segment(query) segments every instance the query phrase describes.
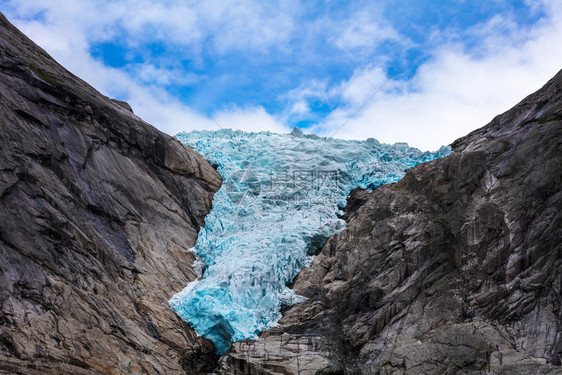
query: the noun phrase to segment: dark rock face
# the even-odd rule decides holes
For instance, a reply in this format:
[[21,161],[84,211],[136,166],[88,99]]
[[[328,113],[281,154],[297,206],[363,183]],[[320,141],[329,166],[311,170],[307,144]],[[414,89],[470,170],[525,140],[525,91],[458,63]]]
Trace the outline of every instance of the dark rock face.
[[[311,239],[311,252],[323,247],[310,268],[302,270],[294,282],[294,289],[309,300],[286,310],[279,326],[262,333],[259,340],[239,342],[220,361],[217,373],[233,374],[562,374],[562,194],[560,189],[562,165],[562,72],[543,88],[486,126],[453,143],[456,154],[411,169],[399,183],[383,186],[372,192],[357,190],[350,196],[345,215],[349,227],[323,244],[324,238]],[[213,168],[196,153],[137,118],[127,103],[106,98],[59,65],[0,16],[0,374],[198,374],[212,371],[216,363],[213,344],[199,337],[168,308],[167,299],[194,278],[190,249],[222,179]]]
[[381,187],[372,192],[356,191],[350,197],[346,216],[348,228],[329,239],[309,269],[302,270],[294,282],[294,290],[309,300],[286,310],[279,326],[262,333],[259,340],[239,342],[220,360],[220,373],[228,374],[562,374],[562,196],[561,189],[562,153],[562,71],[542,89],[484,127],[455,142],[453,155],[412,168],[400,182]]
[[126,103],[113,102],[68,72],[0,16],[0,373],[37,374],[141,374],[197,374],[212,370],[216,362],[213,344],[200,338],[169,309],[166,300],[196,277],[191,267],[194,258],[186,251],[195,244],[198,230],[211,206],[212,197],[221,184],[220,175],[196,153],[136,117]]

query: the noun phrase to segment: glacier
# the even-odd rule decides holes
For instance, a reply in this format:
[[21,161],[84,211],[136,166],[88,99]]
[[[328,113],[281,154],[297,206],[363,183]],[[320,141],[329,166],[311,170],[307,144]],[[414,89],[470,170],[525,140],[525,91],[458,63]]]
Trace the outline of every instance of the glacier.
[[451,154],[451,149],[445,146],[435,152],[423,152],[404,143],[389,145],[380,143],[376,140],[354,141],[306,135],[296,127],[291,134],[277,134],[268,132],[250,133],[225,129],[214,131],[196,131],[175,135],[181,142],[199,152],[214,166],[224,179],[223,185],[213,198],[213,206],[200,231],[196,245],[191,250],[198,258],[199,277],[170,299],[169,303],[172,309],[195,329],[197,334],[212,340],[219,354],[226,352],[234,341],[256,338],[259,332],[275,325],[280,318],[282,308],[303,300],[288,287],[299,271],[310,264],[313,257],[329,236],[343,229],[346,223],[340,217],[348,195],[354,188],[374,189],[381,185],[398,181],[409,167]]

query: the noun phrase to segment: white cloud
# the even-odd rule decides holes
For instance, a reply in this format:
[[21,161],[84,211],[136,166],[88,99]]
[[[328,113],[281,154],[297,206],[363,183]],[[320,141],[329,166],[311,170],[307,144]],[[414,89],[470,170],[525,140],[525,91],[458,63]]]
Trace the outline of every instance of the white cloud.
[[388,40],[399,41],[404,41],[406,38],[402,36],[378,14],[373,14],[373,12],[369,12],[365,9],[356,13],[351,17],[343,22],[344,28],[334,41],[337,47],[343,50],[352,50],[357,53],[358,51],[364,54],[373,50],[381,43]]
[[284,95],[283,99],[287,100],[290,104],[289,116],[294,115],[302,115],[310,112],[310,107],[308,103],[310,101],[321,101],[326,102],[339,94],[338,89],[334,87],[329,86],[328,80],[310,80],[296,88],[291,90]]
[[[431,60],[420,67],[415,77],[407,82],[390,80],[383,90],[376,95],[370,104],[337,133],[337,137],[349,139],[362,139],[373,137],[383,142],[390,143],[405,141],[424,150],[437,148],[443,144],[448,144],[471,131],[488,123],[494,116],[507,110],[529,94],[537,90],[562,68],[562,49],[556,47],[562,45],[562,3],[555,1],[546,1],[548,17],[539,23],[523,38],[519,32],[506,35],[496,30],[494,26],[505,27],[494,19],[487,24],[477,26],[478,31],[487,30],[488,36],[483,39],[481,48],[472,53],[465,51],[463,46],[456,44],[445,45],[433,51]],[[340,86],[340,95],[347,99],[348,106],[337,109],[322,123],[311,129],[317,133],[330,136],[345,122],[357,107],[357,98],[364,98],[368,88],[375,89],[382,78],[379,69],[368,69],[354,75],[351,79]]]
[[[262,50],[287,37],[291,31],[291,22],[282,11],[271,10],[261,3],[252,1],[223,2],[215,1],[211,3],[172,1],[161,4],[146,0],[140,1],[129,0],[116,3],[99,1],[95,2],[79,2],[64,0],[53,2],[46,0],[11,1],[9,15],[16,26],[53,56],[60,63],[106,95],[128,101],[137,115],[162,130],[170,134],[197,129],[216,130],[219,126],[199,110],[198,105],[188,106],[168,94],[163,88],[175,84],[167,73],[150,63],[129,65],[121,70],[107,66],[90,55],[89,49],[93,42],[110,41],[114,38],[127,36],[127,43],[134,45],[143,42],[143,38],[151,38],[152,42],[160,40],[197,49],[208,38],[212,38],[214,46],[220,50],[256,48]],[[233,107],[215,115],[216,120],[223,127],[254,131],[267,130],[286,133],[287,128],[261,107],[241,109]],[[173,80],[183,85],[196,81],[197,75],[181,73]],[[32,19],[40,15],[40,20]],[[287,5],[282,3],[281,8]]]
[[[287,132],[283,119],[300,119],[310,114],[313,102],[340,102],[344,103],[311,131],[329,136],[348,119],[383,82],[385,87],[347,124],[337,133],[338,137],[361,139],[372,137],[388,143],[403,141],[423,149],[435,149],[487,123],[495,115],[508,109],[526,95],[536,90],[562,67],[562,18],[562,3],[558,0],[528,0],[537,12],[542,6],[548,16],[530,29],[520,29],[508,14],[499,15],[458,35],[449,30],[433,33],[429,39],[436,47],[426,52],[432,58],[420,67],[414,77],[406,81],[388,79],[383,70],[380,56],[366,58],[365,51],[372,50],[384,40],[398,41],[404,47],[410,43],[376,12],[359,12],[341,22],[324,16],[304,24],[299,24],[302,5],[296,0],[289,0],[268,4],[252,0],[223,1],[211,0],[203,2],[171,0],[164,3],[140,0],[78,2],[69,0],[14,0],[6,3],[7,15],[19,28],[56,58],[60,63],[107,95],[127,100],[140,117],[171,134],[184,130],[218,128],[194,105],[185,105],[165,91],[174,83],[152,63],[128,65],[122,69],[111,68],[91,57],[89,49],[95,43],[119,40],[132,47],[141,46],[148,41],[165,41],[169,47],[178,48],[196,62],[204,49],[210,49],[219,56],[237,50],[271,58],[271,50],[289,49],[294,36],[338,46],[344,55],[364,65],[354,65],[354,75],[344,82],[331,82],[327,79],[312,79],[282,96],[288,103],[282,118],[271,115],[259,105],[246,108],[230,107],[216,114],[217,121],[224,127],[255,131],[264,130]],[[183,68],[172,65],[171,72],[184,86],[202,77],[181,73]],[[461,44],[463,35],[480,42],[469,50]]]
[[310,108],[306,101],[302,100],[299,100],[292,105],[290,112],[291,114],[300,115],[308,114],[310,112]]
[[[198,1],[173,0],[162,2],[147,0],[98,1],[80,2],[69,0],[59,0],[55,2],[48,0],[13,0],[7,2],[10,16],[15,20],[22,20],[39,15],[43,18],[38,24],[43,25],[43,30],[61,36],[60,41],[69,45],[87,47],[87,42],[98,42],[117,37],[126,38],[120,42],[126,42],[134,46],[144,42],[161,42],[197,49],[214,47],[223,52],[229,50],[265,49],[287,40],[293,31],[292,16],[298,9],[298,3],[288,0],[270,4],[252,0],[222,1],[218,0]],[[47,41],[53,44],[55,41],[46,36]]]
[[360,106],[379,88],[383,85],[388,89],[387,82],[388,79],[385,73],[381,67],[371,67],[355,71],[350,80],[342,84],[341,85],[341,97],[350,105],[354,107]]
[[222,127],[234,129],[238,129],[249,132],[269,131],[277,133],[286,133],[290,131],[282,122],[277,120],[263,109],[262,107],[252,107],[243,109],[239,108],[235,108],[225,111],[217,113],[215,117],[218,122]]

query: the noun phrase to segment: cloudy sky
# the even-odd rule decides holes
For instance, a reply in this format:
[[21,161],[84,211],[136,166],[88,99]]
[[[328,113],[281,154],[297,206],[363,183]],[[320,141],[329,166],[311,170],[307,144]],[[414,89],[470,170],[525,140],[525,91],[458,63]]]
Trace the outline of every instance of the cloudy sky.
[[540,87],[562,67],[562,0],[410,0],[342,1],[162,0],[81,1],[59,0],[0,0],[0,10],[19,28],[68,69],[108,96],[128,101],[139,116],[171,135],[183,130],[229,128],[257,131],[289,132],[296,125],[311,133],[350,139],[374,138],[387,143],[403,141],[425,150],[433,150],[483,125]]

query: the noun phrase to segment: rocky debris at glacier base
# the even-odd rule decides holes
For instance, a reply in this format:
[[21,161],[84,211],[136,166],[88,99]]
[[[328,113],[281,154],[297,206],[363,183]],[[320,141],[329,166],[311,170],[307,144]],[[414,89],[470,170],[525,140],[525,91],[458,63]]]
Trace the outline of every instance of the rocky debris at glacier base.
[[281,316],[280,309],[305,300],[293,292],[288,286],[301,269],[309,265],[313,257],[329,237],[345,228],[345,221],[340,217],[348,195],[353,188],[371,189],[399,180],[407,168],[450,154],[450,148],[444,147],[436,152],[422,152],[405,144],[385,145],[373,139],[362,141],[350,141],[305,135],[297,128],[289,135],[269,133],[248,133],[228,130],[200,131],[177,134],[179,140],[202,154],[224,178],[223,188],[213,198],[213,208],[205,219],[205,226],[201,228],[194,252],[203,262],[205,270],[200,280],[195,280],[170,300],[171,307],[201,335],[213,341],[219,353],[226,353],[232,342],[255,337],[264,329],[274,326]]

